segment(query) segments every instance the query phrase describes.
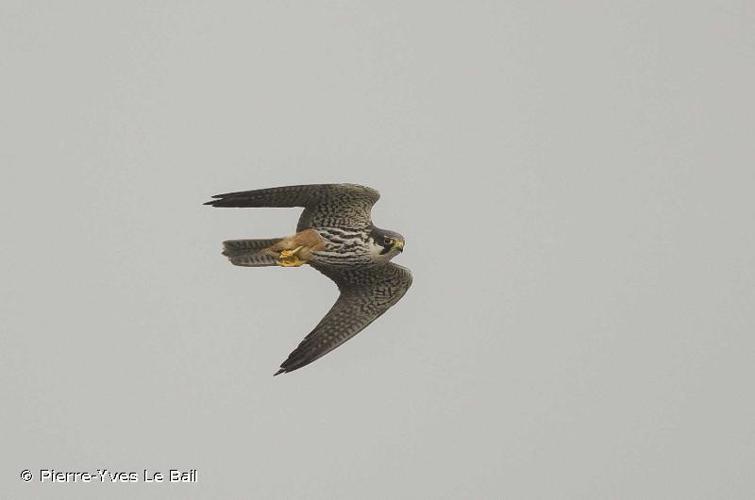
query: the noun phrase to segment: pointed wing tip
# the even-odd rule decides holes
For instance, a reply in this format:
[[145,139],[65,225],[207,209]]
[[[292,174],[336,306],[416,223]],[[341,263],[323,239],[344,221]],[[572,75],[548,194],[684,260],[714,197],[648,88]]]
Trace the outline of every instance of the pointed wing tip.
[[222,198],[226,195],[222,194],[211,195],[211,200],[204,203],[202,204],[205,205],[213,206],[217,207],[220,202],[222,202]]
[[302,367],[303,365],[289,364],[291,363],[284,362],[280,367],[280,369],[276,372],[275,372],[273,376],[277,376],[281,374],[285,374],[290,373]]

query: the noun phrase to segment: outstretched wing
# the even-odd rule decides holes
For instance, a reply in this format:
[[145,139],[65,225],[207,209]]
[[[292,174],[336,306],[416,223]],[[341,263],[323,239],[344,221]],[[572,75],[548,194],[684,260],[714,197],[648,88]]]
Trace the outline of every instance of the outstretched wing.
[[371,225],[370,209],[379,198],[379,193],[371,188],[353,184],[315,184],[280,187],[215,195],[213,200],[204,204],[216,207],[301,207],[305,208],[298,222],[297,231],[313,227],[324,227],[364,228]]
[[412,275],[408,269],[392,263],[379,266],[346,270],[337,270],[315,266],[318,270],[336,282],[341,293],[335,304],[315,328],[305,338],[281,365],[280,369],[275,375],[296,370],[316,360],[347,341],[366,327],[402,298],[412,283]]

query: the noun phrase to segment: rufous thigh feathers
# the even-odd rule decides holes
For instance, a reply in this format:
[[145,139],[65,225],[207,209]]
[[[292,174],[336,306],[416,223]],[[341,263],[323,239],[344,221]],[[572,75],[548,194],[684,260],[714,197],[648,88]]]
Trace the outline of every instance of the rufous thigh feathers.
[[325,242],[321,236],[314,229],[307,229],[285,238],[270,247],[269,250],[278,255],[278,265],[285,267],[298,267],[308,262],[312,257],[312,252],[320,250],[325,247]]

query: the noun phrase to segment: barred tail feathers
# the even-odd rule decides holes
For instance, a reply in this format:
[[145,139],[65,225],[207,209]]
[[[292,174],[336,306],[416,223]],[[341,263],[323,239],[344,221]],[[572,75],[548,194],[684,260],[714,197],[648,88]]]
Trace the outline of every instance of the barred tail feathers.
[[277,265],[278,253],[270,250],[269,248],[282,240],[282,238],[275,238],[273,239],[254,239],[232,240],[224,241],[222,254],[229,258],[231,263],[238,266],[251,267],[256,267],[273,266]]

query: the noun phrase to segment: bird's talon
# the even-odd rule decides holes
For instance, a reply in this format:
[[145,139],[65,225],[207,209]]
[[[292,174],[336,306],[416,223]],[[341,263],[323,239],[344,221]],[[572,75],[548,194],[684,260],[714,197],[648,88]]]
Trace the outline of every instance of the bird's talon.
[[278,260],[278,264],[283,267],[297,267],[302,265],[306,263],[306,261],[300,259],[297,255],[299,251],[304,247],[300,246],[292,250],[281,250]]

